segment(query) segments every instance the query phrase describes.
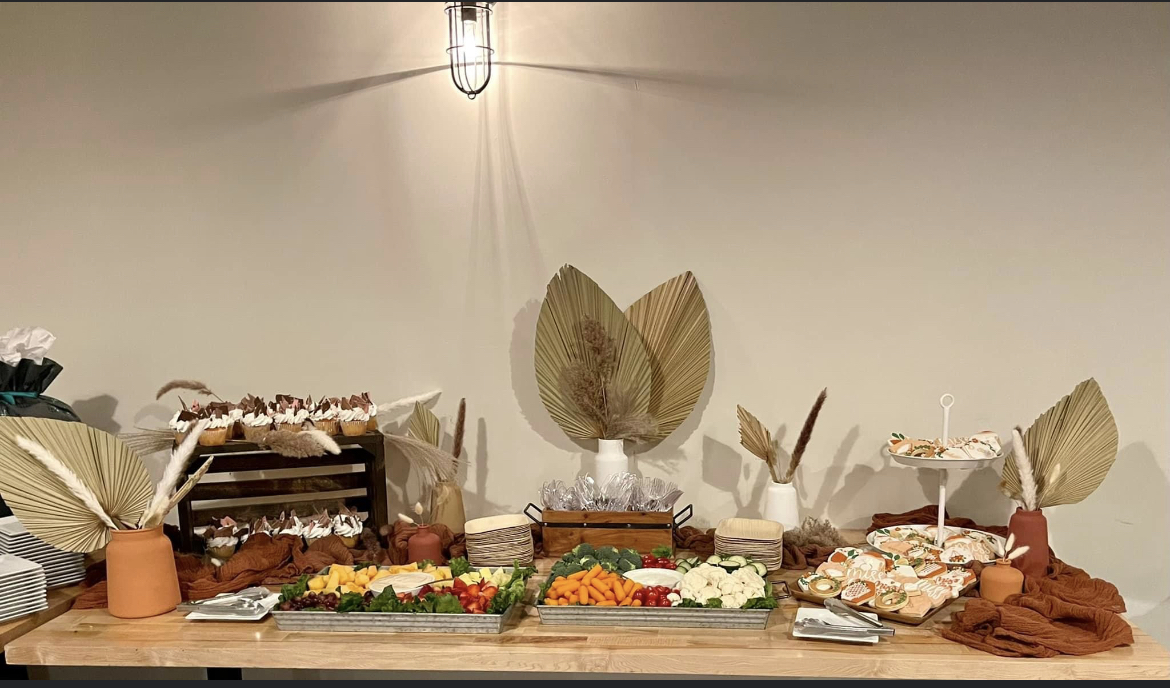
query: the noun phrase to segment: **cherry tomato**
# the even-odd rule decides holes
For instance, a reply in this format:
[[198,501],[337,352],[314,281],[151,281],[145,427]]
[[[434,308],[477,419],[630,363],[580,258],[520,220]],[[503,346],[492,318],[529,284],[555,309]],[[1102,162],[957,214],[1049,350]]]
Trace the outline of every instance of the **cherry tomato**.
[[658,606],[659,596],[658,592],[650,592],[646,597],[645,602],[646,606],[650,606],[653,607]]
[[633,594],[633,599],[636,600],[645,601],[645,589],[637,589]]
[[660,598],[658,606],[661,607],[671,607],[671,601],[666,597],[664,596]]

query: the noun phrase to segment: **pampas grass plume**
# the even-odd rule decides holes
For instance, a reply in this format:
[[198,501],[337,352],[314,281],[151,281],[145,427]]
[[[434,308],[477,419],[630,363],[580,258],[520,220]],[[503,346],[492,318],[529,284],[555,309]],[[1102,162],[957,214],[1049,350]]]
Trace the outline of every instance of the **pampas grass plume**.
[[1026,452],[1024,445],[1021,428],[1017,426],[1013,431],[1012,441],[1013,447],[1013,459],[1016,465],[1021,489],[1020,499],[1026,510],[1036,510],[1038,503],[1036,483],[1031,461]]

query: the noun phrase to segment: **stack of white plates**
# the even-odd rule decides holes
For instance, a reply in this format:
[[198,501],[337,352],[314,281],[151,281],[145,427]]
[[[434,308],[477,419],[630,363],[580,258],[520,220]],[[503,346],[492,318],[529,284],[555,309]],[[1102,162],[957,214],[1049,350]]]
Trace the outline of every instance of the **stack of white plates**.
[[22,558],[10,555],[0,555],[0,622],[23,616],[47,609],[46,587],[44,571],[39,564]]
[[28,532],[15,516],[5,517],[0,519],[0,554],[14,555],[41,565],[47,587],[51,589],[74,584],[85,578],[84,554],[61,551],[38,539]]
[[715,531],[715,552],[721,556],[742,556],[761,563],[770,571],[780,570],[782,564],[783,554],[783,527],[779,522],[757,519],[729,518],[721,521]]
[[475,519],[465,523],[465,532],[468,561],[474,566],[511,566],[516,561],[523,565],[532,562],[534,558],[534,546],[528,518],[522,514],[515,514]]

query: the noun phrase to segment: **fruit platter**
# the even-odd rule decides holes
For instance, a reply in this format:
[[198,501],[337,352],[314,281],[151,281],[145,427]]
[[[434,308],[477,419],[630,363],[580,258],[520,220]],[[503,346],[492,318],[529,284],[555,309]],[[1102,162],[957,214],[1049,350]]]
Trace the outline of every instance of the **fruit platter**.
[[[282,586],[278,607],[272,612],[278,627],[283,630],[405,632],[499,633],[518,615],[523,603],[527,583],[536,570],[519,566],[472,570],[465,558],[456,558],[442,568],[424,562],[397,567],[355,566],[333,566],[314,576],[302,576],[298,583]],[[400,583],[401,591],[395,589],[395,582]]]
[[911,560],[900,554],[845,547],[836,549],[822,565],[798,578],[792,594],[797,599],[822,604],[828,599],[837,598],[854,609],[875,614],[882,618],[912,625],[922,624],[974,586],[978,579],[970,570],[961,568],[952,569],[938,561],[927,561],[921,558]]
[[746,629],[766,629],[771,610],[777,606],[763,565],[739,556],[679,559],[669,559],[667,548],[644,557],[633,550],[606,546],[596,548],[588,544],[581,544],[565,554],[552,568],[538,595],[537,609],[542,624],[596,626],[691,627]]

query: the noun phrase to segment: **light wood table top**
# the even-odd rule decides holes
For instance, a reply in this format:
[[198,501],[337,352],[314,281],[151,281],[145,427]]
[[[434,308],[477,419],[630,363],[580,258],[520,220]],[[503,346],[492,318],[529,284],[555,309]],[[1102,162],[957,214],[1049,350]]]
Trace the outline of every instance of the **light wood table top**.
[[47,596],[47,608],[39,612],[0,623],[0,652],[6,650],[8,644],[49,621],[63,614],[69,610],[75,598],[81,594],[82,588],[78,586],[72,586],[48,591]]
[[[934,628],[964,603],[962,599],[919,628],[894,624],[898,634],[871,647],[794,639],[790,629],[799,601],[787,600],[773,613],[766,631],[612,628],[542,626],[532,607],[519,623],[500,635],[327,633],[280,631],[271,618],[255,623],[202,621],[189,622],[175,612],[148,619],[120,620],[101,610],[70,611],[8,645],[8,663],[55,666],[124,666],[282,668],[332,670],[453,670],[518,672],[635,673],[666,675],[846,677],[940,679],[955,678],[1073,679],[1170,678],[1170,655],[1150,637],[1135,627],[1135,645],[1089,656],[1034,659],[1000,658],[943,639]],[[780,579],[793,580],[797,572],[784,572]]]

